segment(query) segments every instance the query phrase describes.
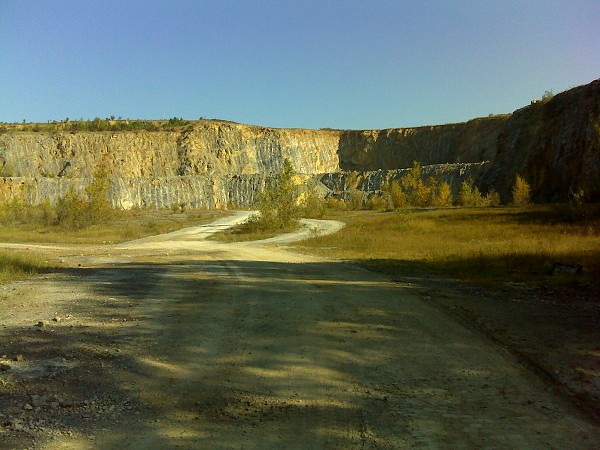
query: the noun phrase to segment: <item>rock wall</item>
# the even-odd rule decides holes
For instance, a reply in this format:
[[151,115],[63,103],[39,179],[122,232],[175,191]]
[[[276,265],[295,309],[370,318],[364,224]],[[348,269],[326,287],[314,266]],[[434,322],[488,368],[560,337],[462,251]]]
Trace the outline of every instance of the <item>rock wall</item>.
[[546,102],[535,103],[514,112],[502,128],[497,141],[494,162],[482,175],[481,183],[484,187],[493,185],[506,199],[517,173],[525,177],[531,184],[534,198],[539,201],[565,201],[574,193],[581,189],[590,201],[600,201],[600,78],[591,83],[556,95]]
[[243,125],[219,121],[202,121],[179,132],[59,132],[53,133],[11,132],[0,135],[0,175],[16,177],[92,177],[97,164],[108,164],[116,178],[154,178],[204,175],[208,176],[267,173],[279,170],[285,158],[289,158],[297,171],[301,173],[323,173],[339,170],[339,160],[337,153],[340,133],[326,131],[275,129]]
[[287,157],[298,173],[317,176],[328,189],[337,189],[346,171],[361,171],[365,190],[376,190],[381,177],[401,177],[403,169],[418,161],[428,171],[454,184],[470,174],[484,190],[493,186],[507,202],[517,172],[532,184],[535,201],[563,201],[580,189],[592,200],[600,200],[600,80],[558,94],[548,101],[527,106],[510,115],[476,119],[463,123],[427,127],[380,130],[328,130],[276,129],[221,121],[201,120],[177,131],[87,132],[37,132],[10,131],[0,134],[0,178],[0,186],[5,197],[21,195],[34,205],[46,199],[55,201],[71,187],[83,191],[99,164],[109,165],[111,173],[112,203],[121,207],[166,207],[182,203],[194,207],[249,206],[254,202],[269,175],[278,171]]
[[418,161],[422,166],[429,165],[455,163],[471,163],[494,160],[497,140],[509,116],[499,116],[490,118],[475,119],[465,123],[413,128],[378,130],[341,131],[338,153],[340,160],[340,168],[344,170],[369,171],[384,169],[388,170],[411,167],[414,161]]

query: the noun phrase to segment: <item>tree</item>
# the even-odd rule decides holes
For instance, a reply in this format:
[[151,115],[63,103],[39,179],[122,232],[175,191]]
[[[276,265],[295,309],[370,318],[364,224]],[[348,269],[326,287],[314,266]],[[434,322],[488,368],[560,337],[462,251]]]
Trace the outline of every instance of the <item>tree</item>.
[[545,103],[552,99],[554,95],[554,94],[552,90],[546,90],[543,95],[541,100],[544,104]]
[[512,204],[516,206],[525,206],[531,204],[531,189],[529,184],[524,178],[517,174],[512,190]]
[[486,199],[482,195],[478,188],[474,185],[473,178],[469,177],[462,181],[459,187],[456,200],[456,204],[459,206],[486,206]]
[[108,198],[108,193],[110,185],[110,174],[108,169],[105,165],[100,165],[95,172],[93,181],[86,187],[85,192],[87,198],[83,198],[71,187],[66,195],[58,201],[56,209],[56,216],[58,224],[62,225],[68,228],[80,229],[95,224],[103,223],[107,221],[113,216],[114,210],[111,205]]
[[108,198],[108,194],[110,186],[110,173],[107,166],[101,163],[96,169],[92,183],[86,187],[85,191],[88,198],[88,213],[90,222],[95,224],[107,221],[112,215],[113,209]]
[[407,197],[405,193],[402,189],[398,181],[394,180],[391,184],[389,188],[389,193],[393,207],[396,208],[404,208],[408,206],[408,201]]
[[452,206],[452,194],[450,185],[446,182],[441,182],[437,187],[434,195],[432,201],[432,205],[438,207],[448,207]]
[[290,161],[286,158],[281,170],[274,178],[266,189],[259,195],[258,207],[260,214],[259,222],[262,228],[273,229],[282,229],[290,226],[293,222],[299,218],[299,209],[297,204],[298,192],[298,188],[293,180],[295,173],[294,169]]
[[315,187],[308,184],[304,186],[303,192],[301,196],[302,201],[301,204],[301,213],[302,217],[309,218],[315,218],[319,219],[322,218],[325,212],[325,203],[322,197],[318,193]]

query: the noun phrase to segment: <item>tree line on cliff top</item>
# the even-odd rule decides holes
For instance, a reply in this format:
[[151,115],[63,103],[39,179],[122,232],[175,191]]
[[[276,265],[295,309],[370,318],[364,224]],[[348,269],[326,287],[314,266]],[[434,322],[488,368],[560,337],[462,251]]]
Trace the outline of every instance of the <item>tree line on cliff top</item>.
[[159,131],[173,131],[189,125],[194,122],[178,117],[174,117],[167,120],[133,120],[111,117],[103,119],[99,117],[89,120],[82,119],[76,120],[72,120],[68,118],[62,121],[50,121],[46,123],[30,123],[14,124],[9,126],[5,124],[0,125],[0,133],[5,133],[9,131],[34,132],[54,132],[61,131],[73,133],[87,131],[148,131],[152,132]]

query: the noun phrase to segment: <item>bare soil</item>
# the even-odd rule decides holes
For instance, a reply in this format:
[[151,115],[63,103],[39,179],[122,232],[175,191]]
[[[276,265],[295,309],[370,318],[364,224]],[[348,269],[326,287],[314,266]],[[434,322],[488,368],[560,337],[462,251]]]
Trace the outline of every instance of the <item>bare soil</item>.
[[[437,280],[406,280],[375,273],[354,265],[296,253],[282,246],[300,237],[290,235],[265,242],[228,244],[203,240],[209,234],[246,217],[239,214],[215,223],[119,245],[39,248],[28,245],[29,251],[43,251],[65,267],[59,272],[0,287],[0,448],[409,448],[593,448],[600,440],[600,430],[592,415],[526,362],[511,342],[531,339],[537,328],[551,338],[544,364],[577,340],[567,333],[557,346],[562,317],[567,309],[549,309],[558,330],[541,329],[526,313],[546,311],[546,303],[524,291],[521,297],[506,293],[475,292]],[[509,338],[500,340],[485,327],[511,316],[504,329]],[[338,230],[341,224],[315,220],[307,226],[327,232]],[[589,327],[587,339],[599,341]],[[489,311],[510,310],[510,314]]]

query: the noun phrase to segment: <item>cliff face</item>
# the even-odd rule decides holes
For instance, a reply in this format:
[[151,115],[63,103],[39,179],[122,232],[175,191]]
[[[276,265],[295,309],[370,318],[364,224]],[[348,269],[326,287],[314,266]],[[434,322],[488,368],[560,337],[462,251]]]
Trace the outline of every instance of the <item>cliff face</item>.
[[113,204],[122,208],[143,207],[167,208],[176,204],[184,204],[190,207],[225,207],[229,205],[248,206],[255,203],[268,175],[280,170],[284,159],[289,158],[298,173],[311,174],[339,171],[338,151],[339,133],[334,131],[271,129],[217,121],[202,121],[179,132],[78,132],[73,134],[66,132],[49,133],[11,132],[0,135],[0,177],[0,188],[7,198],[20,196],[30,203],[36,204],[47,199],[54,202],[66,193],[70,187],[82,192],[93,176],[96,167],[100,164],[108,165],[111,173],[111,194]]
[[565,201],[573,193],[579,190],[584,192],[589,200],[600,201],[600,79],[588,84],[556,95],[546,102],[533,104],[514,112],[504,125],[498,137],[493,165],[482,176],[482,185],[493,186],[501,193],[509,192],[517,173],[525,177],[531,184],[534,197],[541,201]]
[[180,132],[126,132],[26,133],[21,132],[0,134],[0,174],[18,177],[91,177],[97,164],[108,164],[116,178],[148,178],[205,175],[257,174],[278,171],[285,158],[289,158],[297,171],[301,173],[324,173],[339,170],[339,160],[337,154],[339,136],[338,132],[274,129],[213,121],[203,121]]
[[71,187],[81,191],[88,184],[98,164],[109,165],[112,174],[111,189],[113,203],[124,208],[149,206],[162,208],[177,204],[200,207],[223,207],[233,203],[239,206],[250,206],[255,200],[269,174],[279,170],[286,157],[300,174],[319,175],[324,185],[336,190],[346,171],[365,171],[363,189],[376,190],[381,180],[397,178],[415,161],[430,167],[425,170],[445,179],[455,186],[467,176],[473,176],[483,189],[493,186],[507,201],[517,172],[531,183],[536,201],[565,201],[573,191],[583,190],[591,200],[600,200],[600,80],[557,95],[547,102],[533,104],[506,116],[475,119],[465,123],[416,128],[352,131],[326,130],[276,129],[219,121],[199,121],[178,131],[138,132],[32,132],[10,131],[0,134],[0,191],[9,197],[20,195],[33,204],[48,199],[55,201]]
[[421,165],[456,163],[470,163],[494,160],[497,138],[509,116],[491,118],[475,119],[465,123],[426,127],[398,129],[355,131],[344,131],[340,133],[339,149],[340,167],[344,170],[364,171],[369,170],[406,168],[412,166],[413,161],[419,161]]

